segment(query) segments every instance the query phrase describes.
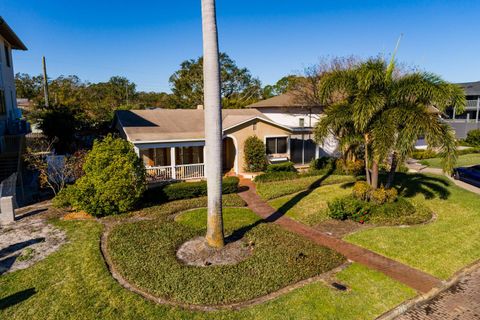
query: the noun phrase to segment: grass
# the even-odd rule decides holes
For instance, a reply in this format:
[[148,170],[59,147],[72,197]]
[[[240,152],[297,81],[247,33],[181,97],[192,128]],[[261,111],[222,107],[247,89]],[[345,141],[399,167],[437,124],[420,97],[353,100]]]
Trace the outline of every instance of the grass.
[[285,231],[276,225],[262,223],[259,217],[249,210],[242,208],[224,209],[224,223],[226,235],[232,234],[236,237],[245,236],[247,240],[254,243],[253,255],[245,260],[235,265],[208,267],[189,267],[178,261],[175,254],[178,247],[184,242],[197,236],[206,234],[206,209],[199,209],[184,213],[174,221],[170,220],[143,221],[119,225],[112,230],[108,243],[109,252],[118,270],[129,281],[153,294],[175,301],[198,304],[220,304],[244,301],[270,293],[288,285],[323,273],[341,264],[345,260],[342,256],[329,249],[317,245],[295,234]]
[[330,219],[328,216],[328,203],[336,198],[345,196],[351,194],[351,188],[347,188],[345,184],[335,184],[331,185],[326,185],[316,189],[303,197],[302,193],[285,196],[269,201],[269,204],[276,209],[288,216],[302,223],[312,226],[326,220]]
[[0,318],[13,320],[74,319],[102,319],[107,320],[130,319],[308,319],[372,319],[405,300],[413,297],[416,292],[381,274],[356,264],[350,266],[338,274],[336,280],[348,286],[350,290],[344,293],[322,283],[315,283],[289,293],[273,301],[240,311],[227,311],[206,313],[185,311],[177,308],[153,304],[121,287],[109,274],[99,250],[99,242],[102,226],[94,221],[63,221],[54,223],[66,231],[69,241],[57,252],[29,268],[0,276]]
[[264,200],[270,200],[302,191],[311,188],[315,188],[321,186],[349,182],[353,182],[355,178],[351,176],[339,175],[332,175],[328,176],[311,176],[293,180],[281,181],[262,183],[257,183],[257,192]]
[[[479,165],[480,163],[480,153],[476,153],[474,154],[470,154],[460,155],[457,162],[456,166],[459,167],[468,166]],[[441,163],[442,159],[440,158],[432,158],[428,159],[422,160],[421,159],[420,164],[435,168],[442,168],[442,164]]]
[[397,187],[401,187],[402,194],[417,203],[425,206],[437,215],[437,219],[433,222],[425,225],[413,226],[407,228],[389,227],[382,227],[365,230],[347,236],[346,240],[417,268],[443,279],[447,279],[460,269],[480,259],[480,243],[479,239],[480,219],[480,196],[455,186],[445,177],[433,175],[411,174],[398,174]]

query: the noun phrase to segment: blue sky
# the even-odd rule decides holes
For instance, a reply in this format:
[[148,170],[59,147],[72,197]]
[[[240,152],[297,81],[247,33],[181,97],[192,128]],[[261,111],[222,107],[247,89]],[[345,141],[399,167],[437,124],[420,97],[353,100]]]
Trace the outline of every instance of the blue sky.
[[[286,74],[299,72],[318,61],[321,57],[353,55],[365,57],[391,53],[400,34],[405,34],[397,57],[401,61],[438,74],[452,82],[473,81],[480,80],[480,1],[404,1],[290,0],[217,0],[219,27],[220,49],[230,55],[241,66],[245,66],[265,84],[273,83]],[[14,55],[16,72],[41,73],[41,55],[46,56],[50,76],[76,74],[82,79],[95,82],[107,80],[111,75],[123,75],[136,82],[139,90],[154,91],[169,91],[168,78],[183,60],[201,55],[201,33],[200,0],[154,1],[113,1],[1,0],[0,13],[30,49],[26,52],[17,51]]]

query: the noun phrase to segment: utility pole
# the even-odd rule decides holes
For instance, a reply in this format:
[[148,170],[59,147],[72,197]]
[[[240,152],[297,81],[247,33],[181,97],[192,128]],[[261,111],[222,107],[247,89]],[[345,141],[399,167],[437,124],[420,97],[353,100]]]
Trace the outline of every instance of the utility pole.
[[42,57],[43,75],[43,80],[44,92],[45,106],[48,107],[49,107],[49,97],[48,86],[48,82],[47,73],[45,56]]

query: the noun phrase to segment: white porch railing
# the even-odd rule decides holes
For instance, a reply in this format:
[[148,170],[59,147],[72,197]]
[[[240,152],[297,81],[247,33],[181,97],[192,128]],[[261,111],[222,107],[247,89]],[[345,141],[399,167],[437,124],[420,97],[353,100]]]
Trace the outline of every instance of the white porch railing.
[[200,164],[192,164],[172,166],[148,167],[146,168],[147,180],[149,182],[154,182],[176,180],[184,180],[201,179],[205,177],[204,163]]

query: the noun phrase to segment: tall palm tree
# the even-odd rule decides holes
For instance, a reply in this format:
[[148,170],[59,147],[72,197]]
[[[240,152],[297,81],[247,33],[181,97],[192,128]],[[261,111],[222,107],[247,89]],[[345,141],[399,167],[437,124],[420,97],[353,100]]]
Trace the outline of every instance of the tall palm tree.
[[220,70],[219,61],[218,38],[216,19],[216,11],[215,0],[202,0],[202,15],[203,49],[204,59],[203,63],[204,85],[205,125],[206,147],[206,168],[208,203],[208,215],[206,241],[211,247],[220,248],[224,246],[224,238],[222,208],[222,130]]
[[319,85],[319,90],[322,101],[328,105],[324,117],[318,122],[315,132],[317,141],[323,141],[329,133],[337,134],[341,128],[348,128],[350,134],[363,137],[367,180],[373,188],[377,188],[379,165],[390,156],[393,160],[393,168],[399,159],[404,159],[413,149],[415,143],[420,135],[425,135],[428,145],[440,149],[444,160],[444,171],[451,172],[456,159],[456,143],[453,132],[438,116],[430,111],[433,105],[442,111],[451,105],[462,111],[466,103],[464,91],[457,86],[447,83],[437,76],[424,72],[416,72],[401,76],[396,72],[394,61],[387,65],[382,59],[377,58],[368,60],[349,69],[335,70],[324,75]]

